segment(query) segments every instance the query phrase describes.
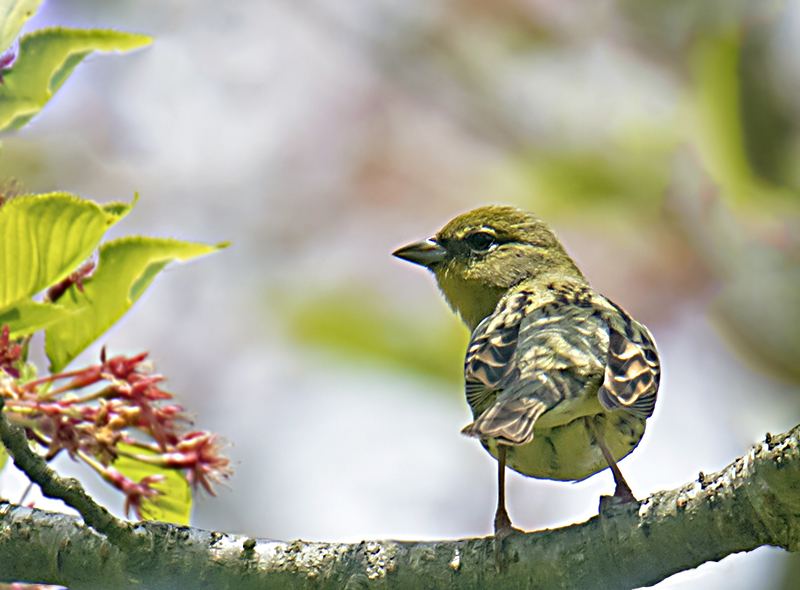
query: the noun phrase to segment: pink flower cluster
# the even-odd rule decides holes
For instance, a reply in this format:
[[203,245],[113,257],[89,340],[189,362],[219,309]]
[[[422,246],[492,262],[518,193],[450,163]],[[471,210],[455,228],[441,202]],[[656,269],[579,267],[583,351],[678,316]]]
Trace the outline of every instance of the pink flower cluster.
[[218,435],[201,431],[187,431],[191,424],[180,406],[168,403],[173,396],[159,387],[165,377],[150,372],[145,353],[130,357],[122,356],[107,358],[103,349],[99,364],[77,370],[54,374],[24,382],[20,378],[20,346],[9,341],[9,331],[6,325],[0,333],[0,395],[4,396],[6,417],[13,423],[24,427],[29,438],[45,449],[45,458],[49,460],[65,450],[74,459],[90,465],[108,482],[125,494],[125,509],[142,518],[142,503],[154,500],[161,492],[152,486],[165,478],[155,473],[136,482],[114,469],[113,463],[120,455],[154,467],[154,471],[165,469],[181,469],[195,489],[200,486],[213,495],[213,486],[224,482],[232,474],[229,459],[222,453]]

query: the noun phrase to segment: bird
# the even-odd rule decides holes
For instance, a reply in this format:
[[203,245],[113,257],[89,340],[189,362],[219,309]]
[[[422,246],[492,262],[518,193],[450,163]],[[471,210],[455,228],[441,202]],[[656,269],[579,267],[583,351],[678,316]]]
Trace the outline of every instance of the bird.
[[477,208],[454,218],[432,237],[397,249],[392,255],[431,270],[445,299],[471,331],[464,364],[465,392],[474,419],[461,433],[477,438],[498,463],[498,500],[494,523],[495,537],[503,538],[514,531],[505,503],[505,466],[528,477],[565,481],[581,481],[609,467],[615,481],[615,495],[601,498],[601,513],[604,498],[614,505],[637,502],[617,463],[636,448],[655,407],[661,374],[658,351],[650,331],[613,302],[594,290],[548,225],[533,214],[513,207],[493,205]]

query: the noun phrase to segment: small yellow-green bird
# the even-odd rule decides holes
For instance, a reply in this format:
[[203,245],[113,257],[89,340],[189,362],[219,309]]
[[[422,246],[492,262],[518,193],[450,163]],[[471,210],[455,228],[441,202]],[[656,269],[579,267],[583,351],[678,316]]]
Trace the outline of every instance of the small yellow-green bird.
[[552,231],[534,215],[511,207],[487,206],[457,216],[432,238],[397,249],[393,255],[428,268],[434,273],[444,297],[472,332],[465,359],[466,396],[475,420],[461,431],[478,439],[498,462],[498,504],[494,523],[495,535],[504,536],[513,529],[505,505],[505,465],[529,477],[568,481],[582,480],[610,466],[615,480],[615,502],[636,502],[616,463],[635,448],[643,436],[646,419],[653,414],[660,378],[660,367],[655,343],[649,331],[614,303],[593,290]]

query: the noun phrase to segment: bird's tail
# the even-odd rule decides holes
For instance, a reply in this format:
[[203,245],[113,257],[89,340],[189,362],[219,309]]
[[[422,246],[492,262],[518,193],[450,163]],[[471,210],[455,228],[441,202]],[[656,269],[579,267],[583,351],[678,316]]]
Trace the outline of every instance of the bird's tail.
[[537,419],[546,411],[547,407],[542,401],[529,398],[507,400],[493,404],[473,422],[462,429],[461,434],[482,439],[494,438],[501,444],[517,446],[527,444],[533,439],[534,433],[533,428]]

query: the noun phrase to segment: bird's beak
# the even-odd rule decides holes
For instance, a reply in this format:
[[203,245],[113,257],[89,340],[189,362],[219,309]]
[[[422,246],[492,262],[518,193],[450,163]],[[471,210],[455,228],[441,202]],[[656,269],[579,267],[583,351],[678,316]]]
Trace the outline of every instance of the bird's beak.
[[393,255],[404,260],[430,268],[443,260],[446,254],[446,250],[436,242],[435,238],[429,238],[429,239],[413,243],[400,248],[392,253]]

